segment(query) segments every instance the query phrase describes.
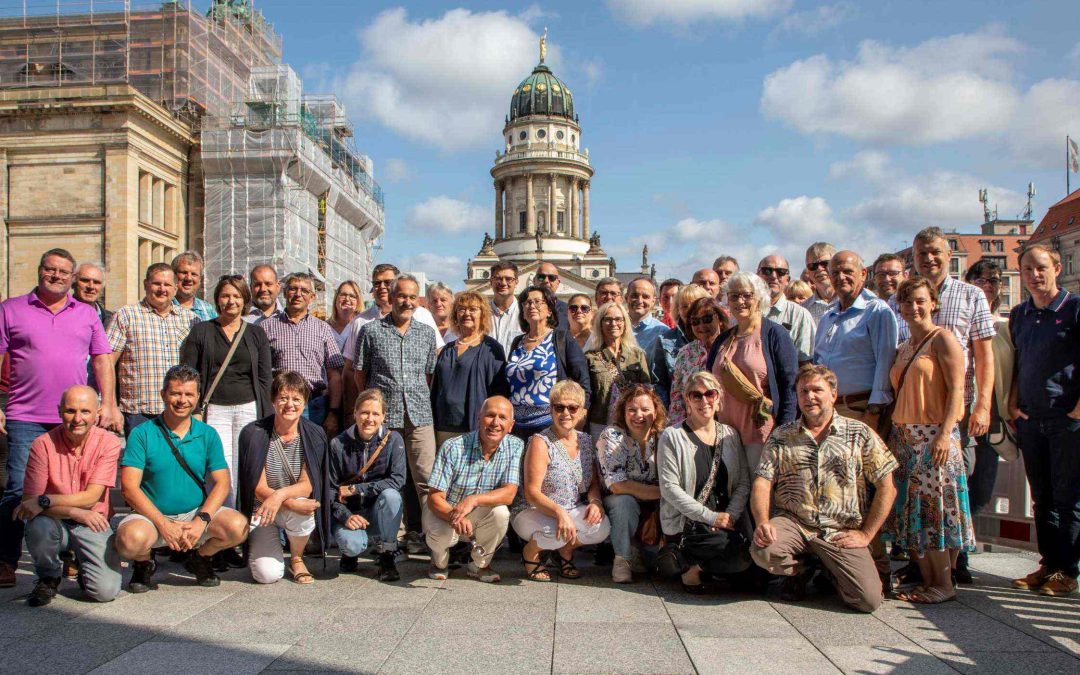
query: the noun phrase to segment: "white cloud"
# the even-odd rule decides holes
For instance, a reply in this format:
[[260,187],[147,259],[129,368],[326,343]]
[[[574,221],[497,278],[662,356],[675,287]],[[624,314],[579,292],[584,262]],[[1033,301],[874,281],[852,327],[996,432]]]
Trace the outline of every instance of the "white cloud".
[[[353,114],[366,114],[404,136],[450,150],[491,146],[506,114],[514,85],[529,73],[537,60],[538,36],[524,18],[501,11],[476,13],[456,8],[435,19],[411,21],[403,7],[384,11],[359,33],[363,55],[337,83]],[[558,64],[558,48],[549,41],[548,62]]]
[[755,220],[755,224],[769,229],[778,241],[804,241],[808,244],[818,240],[831,240],[843,232],[844,228],[834,219],[832,210],[824,198],[804,196],[783,199],[777,205],[767,207],[759,212]]
[[420,253],[404,258],[398,266],[404,271],[411,273],[423,272],[427,277],[428,282],[441,281],[455,289],[460,289],[466,273],[466,264],[461,258],[454,256],[447,256],[430,253]]
[[858,153],[849,160],[833,162],[829,168],[829,177],[833,179],[839,179],[852,177],[873,182],[881,181],[886,178],[890,160],[887,154],[879,151],[863,151]]
[[643,27],[658,23],[668,23],[684,26],[701,21],[739,21],[745,19],[766,19],[785,13],[792,5],[794,0],[608,0],[607,4],[612,11],[623,20],[633,25]]
[[1080,80],[1046,79],[1033,85],[1025,95],[1021,107],[1022,113],[1018,115],[1007,137],[1007,144],[1015,156],[1031,164],[1044,168],[1063,168],[1065,138],[1066,134],[1080,135]]
[[814,36],[847,20],[853,16],[857,10],[854,4],[846,0],[829,5],[822,5],[810,10],[792,13],[783,17],[777,25],[775,33],[793,33]]
[[492,217],[488,208],[445,196],[436,196],[411,207],[405,218],[406,227],[412,231],[456,234],[468,231],[482,231],[486,230]]
[[380,175],[384,178],[385,182],[401,182],[409,180],[412,176],[412,172],[405,160],[397,158],[391,158],[386,161]]

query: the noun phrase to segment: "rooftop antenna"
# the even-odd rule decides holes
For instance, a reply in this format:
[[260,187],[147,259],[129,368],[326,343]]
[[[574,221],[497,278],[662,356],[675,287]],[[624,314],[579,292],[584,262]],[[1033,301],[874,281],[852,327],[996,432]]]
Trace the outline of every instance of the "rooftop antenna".
[[1036,194],[1036,190],[1033,182],[1029,182],[1027,192],[1027,199],[1026,206],[1021,218],[1023,220],[1032,220],[1033,208],[1033,198]]
[[986,188],[981,188],[978,193],[980,202],[983,206],[984,216],[984,223],[988,223],[991,222],[991,212],[988,205],[988,192]]

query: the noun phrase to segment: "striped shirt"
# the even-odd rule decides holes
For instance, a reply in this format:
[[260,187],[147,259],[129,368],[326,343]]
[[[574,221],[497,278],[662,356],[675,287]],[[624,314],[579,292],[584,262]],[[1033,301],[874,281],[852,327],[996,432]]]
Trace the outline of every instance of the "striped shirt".
[[333,332],[327,323],[308,313],[296,323],[291,322],[285,311],[279,311],[258,324],[266,333],[271,346],[274,371],[293,370],[302,375],[312,387],[314,395],[320,395],[328,387],[327,371],[343,369],[344,361]]
[[118,386],[121,411],[130,414],[155,415],[163,413],[164,405],[160,393],[167,370],[180,363],[180,348],[197,318],[191,311],[174,305],[166,316],[159,315],[144,299],[136,304],[124,306],[116,312],[107,331],[108,341],[114,353],[120,352]]
[[[291,441],[285,442],[275,431],[272,436],[266,458],[265,473],[268,487],[273,490],[277,490],[289,487],[297,483],[303,468],[304,451],[301,437],[298,433]],[[256,499],[254,508],[257,510],[262,504],[261,500]]]

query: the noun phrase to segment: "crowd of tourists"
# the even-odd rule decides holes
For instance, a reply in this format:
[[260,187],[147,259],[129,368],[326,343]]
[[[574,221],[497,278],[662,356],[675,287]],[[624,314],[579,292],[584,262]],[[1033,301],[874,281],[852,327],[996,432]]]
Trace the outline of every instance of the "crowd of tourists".
[[430,556],[429,578],[446,579],[454,569],[482,582],[500,581],[491,561],[502,546],[520,555],[521,576],[538,583],[578,578],[583,555],[609,570],[614,583],[632,583],[648,574],[677,579],[688,594],[766,588],[775,581],[784,600],[799,601],[812,581],[858,611],[873,612],[886,597],[935,604],[956,599],[957,585],[972,582],[966,556],[976,548],[973,516],[990,502],[1000,457],[1013,458],[1002,439],[1016,438],[1030,483],[1041,562],[1014,586],[1054,597],[1076,593],[1080,545],[1080,298],[1057,286],[1061,259],[1050,247],[1030,245],[1018,257],[1026,298],[1001,317],[1002,271],[992,259],[979,260],[960,281],[949,274],[952,252],[942,230],[928,227],[914,237],[911,268],[889,253],[868,264],[857,253],[818,242],[807,248],[801,273],[780,255],[768,255],[750,270],[728,255],[683,281],[603,278],[592,294],[561,295],[559,267],[543,261],[526,280],[511,261],[490,269],[491,296],[420,282],[387,263],[373,268],[369,307],[359,282],[341,283],[323,320],[311,312],[319,285],[310,273],[279,274],[270,264],[221,278],[203,294],[203,260],[192,251],[146,269],[141,301],[109,312],[101,303],[107,272],[58,248],[41,255],[36,288],[1,304],[0,348],[7,395],[0,427],[7,444],[6,483],[0,508],[0,587],[13,587],[24,541],[38,579],[27,604],[47,605],[69,578],[91,599],[109,602],[121,592],[153,592],[158,558],[180,561],[201,586],[215,586],[228,568],[247,568],[254,583],[316,582],[306,562],[337,547],[340,575],[361,573],[396,582],[402,556]]

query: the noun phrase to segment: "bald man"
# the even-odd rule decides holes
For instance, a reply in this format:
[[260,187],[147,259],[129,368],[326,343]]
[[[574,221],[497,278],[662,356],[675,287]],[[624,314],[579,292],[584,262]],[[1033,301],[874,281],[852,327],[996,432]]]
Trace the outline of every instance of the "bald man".
[[471,561],[467,567],[468,576],[488,583],[500,581],[500,576],[490,569],[491,559],[506,534],[510,521],[509,506],[513,501],[521,482],[520,469],[524,446],[521,440],[509,434],[513,427],[513,408],[508,398],[497,396],[486,399],[478,415],[477,429],[448,441],[440,448],[428,483],[429,491],[423,514],[424,531],[432,555],[428,577],[437,580],[444,580],[448,577],[449,550],[460,540],[471,539],[474,543]]
[[26,469],[22,499],[13,516],[26,521],[25,533],[26,543],[33,561],[38,580],[28,599],[28,606],[35,607],[47,605],[56,595],[62,576],[61,551],[72,549],[79,563],[79,584],[89,598],[102,602],[114,600],[121,587],[120,559],[113,544],[113,533],[109,523],[109,490],[114,487],[121,447],[118,437],[97,426],[100,407],[97,393],[89,386],[77,385],[64,390],[59,406],[60,424],[33,441]]
[[768,285],[772,305],[764,316],[783,326],[789,333],[798,351],[798,359],[801,364],[812,360],[815,331],[815,324],[809,310],[787,299],[785,292],[790,282],[790,267],[786,259],[778,255],[770,255],[760,261],[756,273]]
[[698,285],[704,288],[714,297],[718,300],[722,300],[722,292],[720,278],[714,270],[709,268],[703,268],[694,273],[691,283]]
[[[557,290],[561,283],[561,278],[559,269],[553,264],[549,262],[542,262],[538,267],[533,279],[533,285],[548,288],[553,294],[557,294]],[[558,323],[556,327],[564,330],[569,328],[568,311],[568,306],[566,301],[559,299],[556,295],[556,312]]]

